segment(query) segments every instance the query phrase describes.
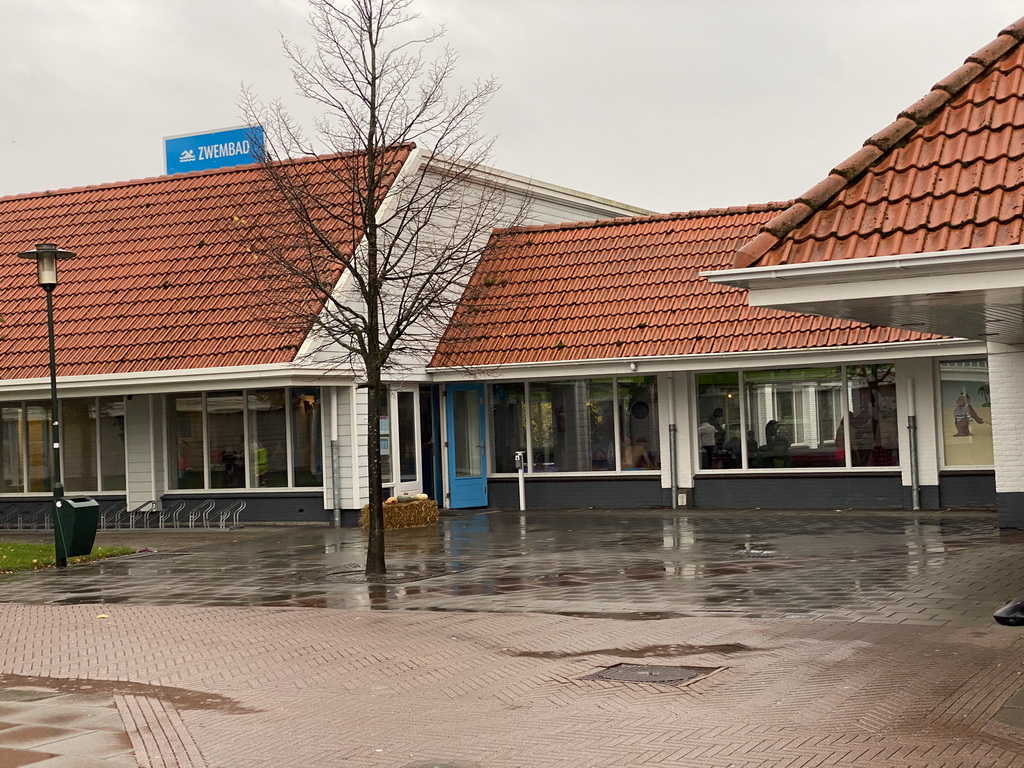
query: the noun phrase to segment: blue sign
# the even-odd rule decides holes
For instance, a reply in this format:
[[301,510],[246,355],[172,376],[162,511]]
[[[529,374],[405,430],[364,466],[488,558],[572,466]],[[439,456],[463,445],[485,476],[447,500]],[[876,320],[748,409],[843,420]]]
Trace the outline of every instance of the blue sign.
[[167,174],[172,174],[252,164],[258,161],[262,155],[264,144],[264,132],[262,126],[251,126],[199,134],[195,134],[164,139]]

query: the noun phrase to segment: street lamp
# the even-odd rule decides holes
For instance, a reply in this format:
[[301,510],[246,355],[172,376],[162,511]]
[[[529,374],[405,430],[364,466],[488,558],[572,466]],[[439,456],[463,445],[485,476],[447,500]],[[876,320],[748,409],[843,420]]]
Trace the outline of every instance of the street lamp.
[[52,472],[51,485],[53,492],[53,522],[55,542],[56,566],[60,568],[67,568],[66,545],[67,535],[60,521],[60,515],[63,493],[62,475],[60,461],[60,448],[53,311],[53,292],[58,282],[57,275],[57,260],[76,256],[74,252],[59,249],[57,245],[50,243],[39,243],[33,250],[20,253],[19,257],[36,260],[37,266],[38,283],[46,293],[47,323],[48,335],[52,430]]

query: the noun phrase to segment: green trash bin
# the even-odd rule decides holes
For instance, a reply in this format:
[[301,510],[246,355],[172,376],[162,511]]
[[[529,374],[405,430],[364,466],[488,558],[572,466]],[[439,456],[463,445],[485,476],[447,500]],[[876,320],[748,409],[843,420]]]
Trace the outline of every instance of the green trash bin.
[[54,520],[56,557],[59,561],[69,557],[89,555],[92,550],[98,526],[99,516],[99,503],[92,498],[72,499],[67,497],[56,500]]

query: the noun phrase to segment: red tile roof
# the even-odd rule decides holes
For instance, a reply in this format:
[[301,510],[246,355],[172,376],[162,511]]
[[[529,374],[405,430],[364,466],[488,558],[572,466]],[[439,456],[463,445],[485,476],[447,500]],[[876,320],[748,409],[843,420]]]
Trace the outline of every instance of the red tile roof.
[[495,235],[432,362],[433,367],[493,365],[808,348],[935,338],[911,332],[868,326],[853,322],[750,307],[745,290],[710,283],[699,273],[728,266],[736,249],[789,203],[517,229]]
[[[36,281],[34,263],[16,256],[39,242],[51,242],[78,253],[77,259],[61,260],[54,301],[59,376],[93,375],[282,363],[292,361],[306,334],[300,330],[285,330],[260,318],[252,309],[259,287],[244,227],[272,210],[260,169],[249,166],[19,196],[0,198],[0,240],[8,251],[0,260],[0,379],[44,378],[48,373],[45,298]],[[329,171],[340,157],[303,161],[313,182],[330,183]],[[405,162],[409,148],[398,151],[396,163]]]
[[763,226],[759,234],[735,253],[734,267],[766,266],[1021,244],[1024,225],[1021,200],[1024,189],[1024,45],[1024,17],[1002,31],[997,39],[968,58],[964,65],[935,85],[926,96],[900,114],[897,120],[867,140],[864,146],[788,208]]

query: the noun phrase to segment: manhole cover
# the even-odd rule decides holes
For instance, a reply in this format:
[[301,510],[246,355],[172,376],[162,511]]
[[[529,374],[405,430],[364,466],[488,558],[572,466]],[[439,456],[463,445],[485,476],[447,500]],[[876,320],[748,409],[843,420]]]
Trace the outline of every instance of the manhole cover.
[[720,669],[719,667],[705,667],[654,665],[620,664],[604,669],[583,678],[590,680],[605,680],[627,682],[640,682],[679,685],[692,682]]

